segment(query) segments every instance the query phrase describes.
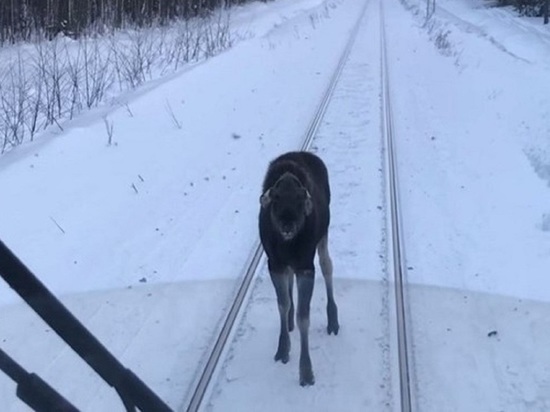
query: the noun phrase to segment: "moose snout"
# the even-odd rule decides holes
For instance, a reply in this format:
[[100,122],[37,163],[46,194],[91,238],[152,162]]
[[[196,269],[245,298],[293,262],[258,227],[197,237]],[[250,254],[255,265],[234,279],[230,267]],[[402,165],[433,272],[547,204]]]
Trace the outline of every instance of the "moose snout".
[[281,233],[283,239],[288,240],[292,239],[294,236],[294,231],[292,230],[283,230]]
[[297,231],[296,229],[296,225],[292,223],[288,223],[280,226],[280,231],[279,229],[281,236],[284,240],[290,240],[295,237]]

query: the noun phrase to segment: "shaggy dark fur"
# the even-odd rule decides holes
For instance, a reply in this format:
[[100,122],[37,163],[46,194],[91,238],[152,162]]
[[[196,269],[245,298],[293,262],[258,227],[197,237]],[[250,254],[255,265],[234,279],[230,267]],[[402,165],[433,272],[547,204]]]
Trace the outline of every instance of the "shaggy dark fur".
[[259,221],[260,237],[267,256],[270,274],[277,296],[281,325],[278,348],[274,359],[287,363],[289,358],[290,344],[289,331],[294,329],[294,305],[292,295],[294,274],[296,274],[298,293],[297,321],[301,337],[300,370],[300,384],[303,386],[315,384],[309,352],[308,336],[310,304],[314,281],[314,257],[317,249],[320,264],[325,280],[328,301],[327,308],[328,325],[327,332],[337,334],[339,329],[337,309],[333,296],[332,277],[332,264],[328,251],[328,229],[330,218],[330,190],[327,169],[320,158],[308,152],[291,152],[280,156],[271,162],[264,180]]

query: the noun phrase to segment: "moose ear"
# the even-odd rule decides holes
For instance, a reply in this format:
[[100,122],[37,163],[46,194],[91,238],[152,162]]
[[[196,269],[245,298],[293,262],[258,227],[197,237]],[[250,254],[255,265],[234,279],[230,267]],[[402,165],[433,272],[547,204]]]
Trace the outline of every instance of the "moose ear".
[[304,204],[306,216],[308,216],[312,213],[313,207],[313,202],[311,196],[307,190],[306,189],[306,193],[305,206]]
[[260,196],[260,203],[262,208],[266,208],[271,202],[271,189],[268,189],[265,193]]

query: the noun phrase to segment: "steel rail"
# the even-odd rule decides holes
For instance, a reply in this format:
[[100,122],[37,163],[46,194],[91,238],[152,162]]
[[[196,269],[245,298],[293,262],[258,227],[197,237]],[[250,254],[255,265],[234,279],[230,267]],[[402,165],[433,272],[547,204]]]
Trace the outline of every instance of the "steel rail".
[[390,204],[392,248],[394,280],[395,290],[398,355],[400,391],[400,404],[402,412],[412,412],[410,372],[408,354],[404,288],[404,278],[406,274],[406,266],[404,248],[402,236],[402,221],[400,209],[399,190],[399,184],[394,136],[394,129],[392,113],[386,42],[385,23],[383,0],[380,1],[381,15],[380,23],[382,98],[382,124],[386,145],[387,164],[389,183],[389,198]]
[[[245,273],[235,297],[200,377],[196,385],[186,410],[188,412],[195,412],[199,410],[217,367],[234,325],[239,314],[261,261],[263,254],[263,249],[258,238],[255,243]],[[321,124],[340,76],[347,61],[355,40],[369,0],[367,0],[351,32],[346,46],[341,55],[336,68],[332,76],[317,108],[302,138],[302,143],[300,150],[308,150]]]

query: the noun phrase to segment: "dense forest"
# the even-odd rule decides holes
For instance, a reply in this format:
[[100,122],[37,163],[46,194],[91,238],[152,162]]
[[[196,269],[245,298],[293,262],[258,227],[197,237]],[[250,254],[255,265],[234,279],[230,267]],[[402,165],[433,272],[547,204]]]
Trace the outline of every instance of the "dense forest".
[[0,0],[0,44],[22,40],[31,40],[36,34],[51,37],[61,33],[74,38],[89,31],[103,31],[132,26],[145,26],[153,24],[165,24],[174,19],[197,16],[215,9],[248,2],[252,0]]
[[544,17],[546,25],[548,18],[548,12],[549,0],[497,0],[497,5],[502,6],[513,6],[519,13],[521,15],[533,17]]
[[[73,37],[77,37],[90,31],[98,32],[131,26],[144,26],[156,23],[165,24],[173,19],[191,17],[213,10],[218,7],[227,6],[249,2],[254,0],[0,0],[0,44],[22,40],[30,40],[35,35],[45,36],[50,38],[60,33]],[[513,6],[521,15],[532,16],[546,16],[549,0],[496,0],[497,6]]]

